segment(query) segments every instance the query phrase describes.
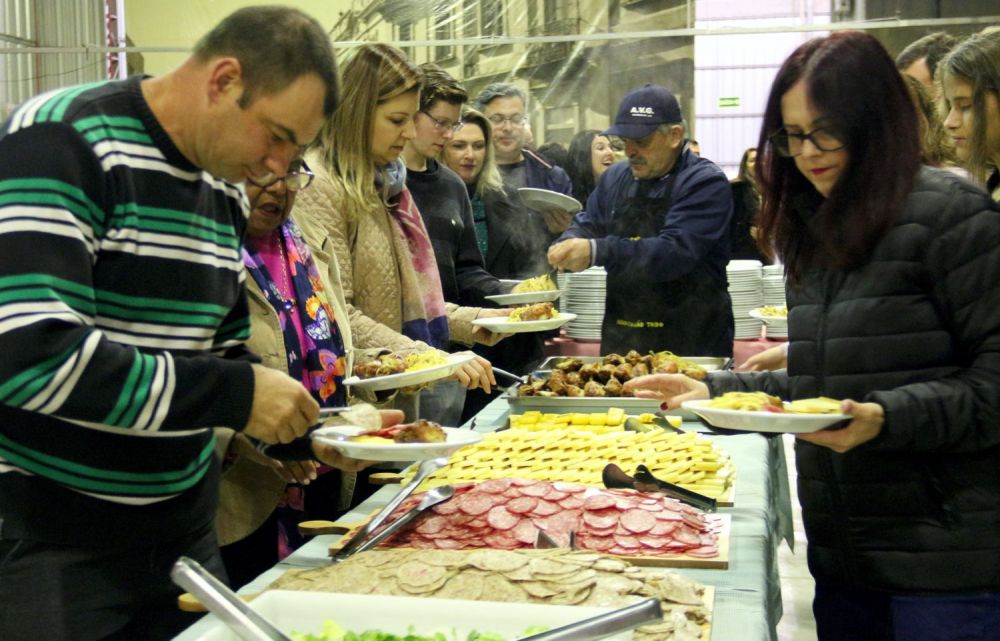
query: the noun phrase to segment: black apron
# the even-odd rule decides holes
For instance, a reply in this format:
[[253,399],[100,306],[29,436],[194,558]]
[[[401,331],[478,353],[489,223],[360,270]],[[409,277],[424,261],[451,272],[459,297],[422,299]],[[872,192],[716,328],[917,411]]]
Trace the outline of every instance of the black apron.
[[[681,278],[667,282],[656,282],[645,274],[608,271],[605,314],[602,326],[601,352],[623,354],[632,349],[641,352],[668,350],[678,355],[691,356],[732,356],[734,325],[730,299],[725,282],[719,283],[703,263]],[[610,233],[621,238],[645,238],[658,236],[672,203],[671,193],[676,174],[666,178],[665,197],[649,198],[641,189],[652,185],[640,180],[635,193],[613,212]]]

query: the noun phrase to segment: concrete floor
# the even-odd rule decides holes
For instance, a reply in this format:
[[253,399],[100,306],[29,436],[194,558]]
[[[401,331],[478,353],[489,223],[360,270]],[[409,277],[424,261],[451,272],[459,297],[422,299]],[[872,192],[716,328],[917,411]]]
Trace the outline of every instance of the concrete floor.
[[794,436],[784,434],[787,465],[789,472],[795,534],[795,552],[790,551],[787,545],[780,546],[778,555],[784,614],[777,628],[779,641],[816,641],[817,637],[811,607],[814,591],[814,582],[806,566],[806,543],[796,489],[796,474],[794,460]]

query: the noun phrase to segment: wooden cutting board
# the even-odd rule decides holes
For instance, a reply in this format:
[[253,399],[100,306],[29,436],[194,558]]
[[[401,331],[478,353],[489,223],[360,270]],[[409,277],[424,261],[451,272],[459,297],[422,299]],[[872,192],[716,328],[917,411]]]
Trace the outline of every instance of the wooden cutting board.
[[[719,555],[711,558],[697,557],[684,554],[668,557],[634,555],[636,556],[618,556],[616,557],[638,566],[655,567],[718,569],[729,569],[730,541],[732,523],[731,514],[708,514],[706,518],[718,536]],[[369,518],[359,522],[349,524],[337,522],[329,524],[330,528],[327,532],[334,532],[345,531],[344,536],[329,546],[329,555],[334,556],[359,528],[363,527],[375,514],[374,512]],[[616,556],[602,551],[601,554],[608,556]],[[378,549],[385,549],[384,545]]]

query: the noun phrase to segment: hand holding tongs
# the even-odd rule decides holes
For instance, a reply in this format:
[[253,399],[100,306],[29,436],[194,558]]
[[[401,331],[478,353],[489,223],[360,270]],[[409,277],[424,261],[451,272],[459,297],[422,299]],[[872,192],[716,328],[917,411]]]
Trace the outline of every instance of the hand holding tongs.
[[656,478],[645,465],[638,465],[634,477],[628,475],[618,466],[614,464],[607,464],[602,473],[602,480],[606,488],[622,488],[635,489],[642,492],[651,491],[658,491],[663,492],[670,497],[707,512],[715,512],[717,508],[717,500],[712,498],[671,483]]
[[285,634],[259,613],[244,602],[229,588],[206,570],[196,561],[187,557],[181,557],[171,569],[171,579],[192,594],[205,606],[233,630],[245,641],[293,641]]
[[449,459],[442,457],[423,461],[419,466],[417,473],[409,483],[401,488],[399,492],[364,526],[360,528],[356,532],[332,558],[333,563],[339,562],[357,552],[362,544],[409,495],[413,493],[420,484],[433,473],[447,464]]

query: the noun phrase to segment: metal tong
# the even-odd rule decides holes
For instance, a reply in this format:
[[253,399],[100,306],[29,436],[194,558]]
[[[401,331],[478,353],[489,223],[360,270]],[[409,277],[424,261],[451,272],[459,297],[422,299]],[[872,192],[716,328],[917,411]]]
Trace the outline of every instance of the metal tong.
[[449,499],[454,495],[454,487],[450,485],[444,485],[428,491],[420,503],[385,528],[364,541],[353,550],[352,554],[363,552],[374,547],[423,514],[425,510]]
[[634,477],[628,475],[618,466],[614,464],[607,464],[602,472],[602,480],[606,488],[624,488],[635,489],[641,492],[656,491],[664,492],[668,496],[675,499],[707,512],[715,512],[717,508],[717,501],[712,498],[671,483],[656,478],[645,465],[638,465]]
[[245,603],[229,588],[196,561],[182,556],[174,565],[171,571],[171,577],[174,582],[192,594],[245,641],[293,641],[285,634],[259,613]]
[[633,629],[650,622],[662,620],[662,611],[659,599],[649,598],[637,603],[544,632],[519,639],[518,641],[593,641]]
[[398,493],[364,526],[359,529],[332,558],[333,563],[339,562],[355,553],[364,542],[409,495],[413,493],[420,484],[433,473],[447,464],[447,458],[440,457],[423,461],[420,465],[416,474],[408,484],[402,487]]

